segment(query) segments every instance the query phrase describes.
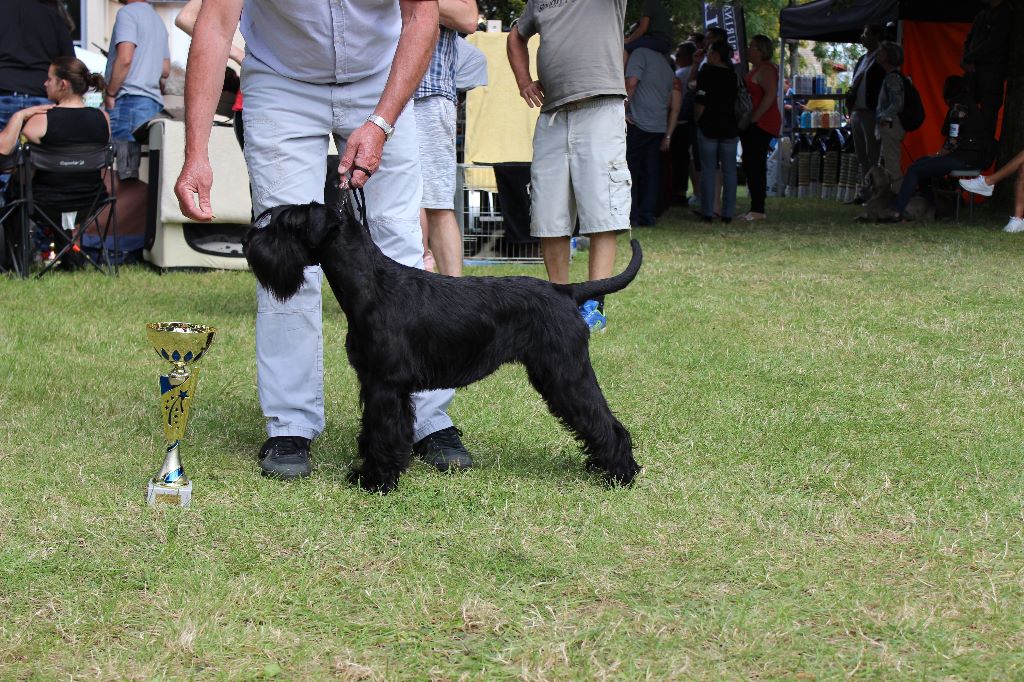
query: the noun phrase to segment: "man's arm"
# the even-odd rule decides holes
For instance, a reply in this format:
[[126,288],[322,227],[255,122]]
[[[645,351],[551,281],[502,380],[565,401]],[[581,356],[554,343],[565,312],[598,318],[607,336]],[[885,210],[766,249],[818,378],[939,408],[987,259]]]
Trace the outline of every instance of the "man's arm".
[[661,143],[661,151],[665,152],[669,150],[671,142],[671,137],[675,130],[681,108],[682,96],[681,86],[679,80],[674,78],[673,81],[667,125],[666,134]]
[[38,143],[41,135],[35,128],[41,123],[43,133],[45,133],[46,117],[36,115],[44,113],[56,105],[52,104],[39,105],[17,111],[11,117],[6,125],[0,133],[0,154],[9,155],[17,145],[20,135],[24,134],[31,142]]
[[476,32],[479,20],[479,11],[475,0],[439,0],[438,4],[439,12],[439,24],[463,34],[471,34]]
[[[430,61],[438,36],[439,13],[437,0],[399,0],[402,18],[402,28],[392,65],[384,90],[373,113],[393,126],[422,80]],[[344,179],[341,186],[362,187],[379,166],[386,137],[382,129],[367,120],[349,136],[339,164],[339,173]],[[358,170],[349,171],[356,166],[365,168],[369,173]]]
[[[175,187],[180,209],[185,216],[198,221],[210,221],[213,217],[210,200],[213,175],[209,160],[208,149],[213,118],[223,81],[223,69],[228,57],[229,47],[241,13],[243,0],[205,0],[195,24],[193,40],[190,47],[186,68],[185,97],[185,159]],[[198,194],[198,207],[195,201]]]
[[645,35],[649,27],[650,17],[648,16],[643,16],[639,21],[635,29],[624,39],[624,43],[628,43]]
[[625,87],[627,98],[632,98],[633,95],[640,81],[639,77],[631,76],[625,79]]
[[127,41],[116,44],[116,55],[104,96],[104,105],[109,109],[113,108],[116,97],[126,78],[133,60],[136,44]]
[[529,56],[527,42],[518,31],[518,27],[514,25],[508,35],[507,42],[507,56],[522,97],[531,108],[535,106],[539,107],[543,105],[544,97],[543,87],[539,81],[533,80],[530,73]]
[[[200,10],[204,0],[189,0],[176,17],[174,22],[177,27],[191,37],[193,36],[195,24]],[[233,61],[240,65],[244,57],[244,50],[233,42],[230,48],[229,58]]]

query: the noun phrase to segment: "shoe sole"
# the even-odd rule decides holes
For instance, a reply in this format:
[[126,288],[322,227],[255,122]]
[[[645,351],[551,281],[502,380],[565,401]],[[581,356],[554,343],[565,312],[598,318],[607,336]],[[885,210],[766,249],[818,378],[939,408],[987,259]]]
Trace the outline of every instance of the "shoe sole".
[[263,476],[280,480],[292,480],[309,477],[312,472],[311,467],[305,467],[298,465],[291,467],[284,467],[280,469],[270,469],[264,468],[261,463],[260,471]]
[[975,188],[970,188],[966,186],[961,182],[957,184],[959,184],[961,189],[970,193],[973,194],[985,197],[991,197],[994,190],[994,186],[986,185],[986,190],[983,190]]
[[443,465],[418,458],[420,461],[441,473],[456,473],[472,469],[474,466],[472,462],[465,463],[461,462],[449,462]]

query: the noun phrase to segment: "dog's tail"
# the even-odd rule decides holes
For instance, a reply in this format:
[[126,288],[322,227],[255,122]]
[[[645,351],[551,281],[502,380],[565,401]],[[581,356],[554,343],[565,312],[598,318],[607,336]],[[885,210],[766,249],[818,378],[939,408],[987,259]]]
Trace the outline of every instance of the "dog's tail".
[[642,250],[637,240],[633,239],[630,243],[632,250],[631,260],[623,272],[609,278],[568,285],[571,290],[571,294],[578,306],[579,305],[600,296],[622,290],[631,283],[639,271],[642,261]]

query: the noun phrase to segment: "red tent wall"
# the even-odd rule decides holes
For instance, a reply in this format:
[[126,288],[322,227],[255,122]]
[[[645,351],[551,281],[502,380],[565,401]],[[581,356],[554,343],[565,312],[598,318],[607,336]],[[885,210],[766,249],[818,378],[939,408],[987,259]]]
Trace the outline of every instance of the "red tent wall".
[[905,54],[903,73],[911,77],[921,96],[926,113],[926,120],[920,129],[907,134],[903,143],[902,167],[904,171],[915,160],[923,156],[935,154],[945,142],[940,130],[947,108],[942,98],[942,87],[947,76],[962,74],[960,59],[964,42],[971,27],[971,23],[944,23],[903,20],[902,25],[902,44]]

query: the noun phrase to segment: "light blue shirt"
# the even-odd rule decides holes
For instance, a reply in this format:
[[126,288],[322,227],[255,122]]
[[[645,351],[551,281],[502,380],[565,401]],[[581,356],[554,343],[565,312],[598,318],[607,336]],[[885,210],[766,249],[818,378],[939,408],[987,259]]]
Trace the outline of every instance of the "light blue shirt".
[[163,98],[160,91],[159,82],[162,75],[164,59],[169,59],[168,34],[162,20],[153,8],[146,2],[139,2],[126,5],[118,11],[112,33],[105,75],[105,79],[109,82],[117,52],[116,47],[119,43],[127,42],[135,45],[135,50],[129,70],[118,93],[118,97],[126,95],[145,96],[163,105]]
[[333,0],[313,2],[309,0],[245,0],[241,16],[240,29],[245,40],[247,53],[283,76],[308,83],[351,83],[390,68],[401,31],[401,16],[398,0]]

